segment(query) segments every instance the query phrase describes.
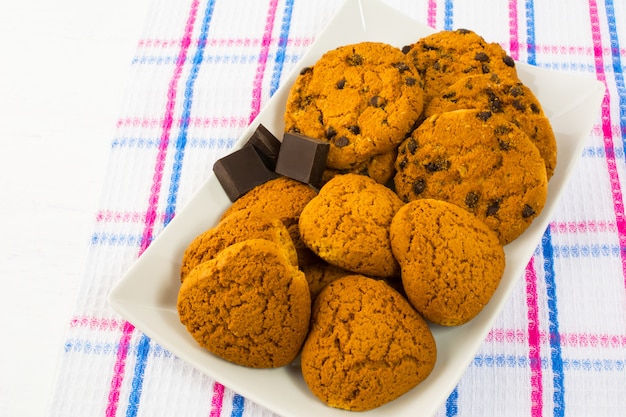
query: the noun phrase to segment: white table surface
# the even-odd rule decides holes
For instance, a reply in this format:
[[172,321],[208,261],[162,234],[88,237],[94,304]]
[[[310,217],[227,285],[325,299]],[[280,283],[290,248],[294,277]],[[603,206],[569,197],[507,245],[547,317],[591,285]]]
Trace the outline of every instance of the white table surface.
[[118,108],[131,60],[148,9],[148,0],[114,0],[105,2],[70,0],[1,0],[0,5],[0,189],[2,193],[0,208],[0,328],[2,340],[0,344],[0,416],[44,416],[51,393],[66,330],[80,279],[106,166],[109,143],[113,136]]

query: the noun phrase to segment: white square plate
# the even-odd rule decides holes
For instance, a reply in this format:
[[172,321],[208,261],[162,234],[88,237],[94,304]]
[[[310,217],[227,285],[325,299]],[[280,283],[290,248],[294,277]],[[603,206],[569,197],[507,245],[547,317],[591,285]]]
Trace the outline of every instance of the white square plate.
[[[200,348],[179,321],[176,308],[180,261],[185,248],[194,237],[215,224],[230,202],[213,174],[191,200],[176,216],[110,293],[109,300],[115,310],[139,329],[178,357],[242,395],[283,416],[347,416],[350,412],[329,408],[312,395],[302,379],[299,367],[295,365],[269,370],[250,369],[229,363]],[[556,172],[550,181],[548,200],[542,213],[523,235],[505,248],[507,264],[501,284],[489,304],[476,318],[463,326],[448,328],[432,326],[438,348],[438,360],[432,374],[418,387],[387,405],[364,413],[370,416],[432,416],[454,388],[479,348],[541,239],[565,184],[581,154],[593,124],[598,119],[600,103],[605,91],[603,84],[596,80],[543,70],[526,65],[518,64],[519,77],[534,91],[551,121],[557,138],[558,156]],[[431,33],[432,29],[375,0],[347,0],[301,61],[299,68],[312,65],[326,51],[342,45],[366,41],[379,41],[401,47]],[[235,146],[240,148],[260,122],[278,136],[283,130],[283,114],[289,89],[298,74],[297,70],[290,75]]]

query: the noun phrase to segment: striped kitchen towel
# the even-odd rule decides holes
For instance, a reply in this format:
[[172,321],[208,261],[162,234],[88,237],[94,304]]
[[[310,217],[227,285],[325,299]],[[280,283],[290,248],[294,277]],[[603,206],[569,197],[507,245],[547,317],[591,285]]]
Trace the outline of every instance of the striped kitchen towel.
[[[153,0],[129,70],[129,80],[110,147],[108,167],[73,316],[69,322],[49,415],[57,417],[112,416],[270,416],[274,414],[189,366],[116,314],[107,303],[107,294],[208,177],[214,160],[225,155],[341,6],[337,0],[177,0]],[[440,416],[626,416],[626,223],[622,179],[626,177],[624,146],[626,138],[626,92],[623,73],[626,55],[626,3],[609,0],[497,0],[386,0],[390,6],[435,29],[469,28],[491,41],[500,43],[516,60],[601,81],[607,90],[588,142],[551,221],[508,302],[465,373],[436,415]]]

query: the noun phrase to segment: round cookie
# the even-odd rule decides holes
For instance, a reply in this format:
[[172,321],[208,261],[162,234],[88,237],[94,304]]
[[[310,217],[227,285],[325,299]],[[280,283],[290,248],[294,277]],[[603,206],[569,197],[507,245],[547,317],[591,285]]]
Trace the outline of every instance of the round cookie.
[[466,323],[476,316],[488,302],[499,285],[505,266],[505,254],[497,236],[487,225],[466,210],[445,201],[429,199],[420,199],[411,202],[402,207],[393,219],[390,229],[392,249],[401,266],[402,283],[406,294],[411,303],[422,316],[433,323],[446,326],[456,326]]
[[524,132],[498,114],[477,110],[458,110],[434,115],[425,120],[399,148],[394,181],[396,192],[406,202],[421,198],[433,198],[451,202],[473,213],[497,233],[502,244],[507,244],[519,236],[542,211],[547,197],[547,179],[545,165],[536,147]]
[[304,380],[314,395],[332,407],[354,411],[363,411],[373,409],[391,401],[406,393],[425,379],[431,373],[437,358],[436,344],[428,325],[403,297],[384,282],[358,275],[352,275],[337,280],[328,285],[319,295],[313,307],[311,330],[302,349],[301,367]]
[[261,239],[253,239],[236,243],[223,250],[212,260],[202,263],[192,270],[182,284],[178,294],[177,307],[180,319],[198,344],[221,358],[240,365],[257,368],[272,368],[286,365],[293,361],[299,353],[308,331],[311,307],[308,285],[303,273],[293,266],[275,243]]
[[486,110],[503,115],[527,134],[538,149],[545,163],[548,179],[552,176],[556,167],[557,153],[556,139],[549,120],[545,115],[539,101],[531,90],[519,80],[500,77],[495,74],[483,74],[465,77],[459,80],[444,90],[430,101],[424,111],[425,118],[437,113],[461,109],[473,109]]
[[261,213],[280,220],[288,230],[296,249],[298,256],[298,264],[302,266],[315,261],[315,257],[302,241],[300,237],[298,222],[301,211],[308,202],[317,195],[317,191],[302,182],[286,177],[281,177],[269,181],[254,188],[234,202],[222,215],[222,219],[237,211],[243,210],[255,213]]
[[444,89],[454,83],[460,78],[468,75],[494,73],[500,76],[516,79],[517,73],[514,61],[498,43],[490,43],[473,31],[465,29],[440,31],[420,39],[415,43],[404,47],[403,51],[416,67],[424,83],[424,100],[426,104]]
[[248,211],[240,210],[225,217],[214,227],[197,236],[188,246],[184,253],[180,273],[182,283],[189,272],[199,264],[213,258],[225,248],[235,243],[254,238],[261,239],[266,239],[277,243],[292,264],[298,266],[297,252],[288,231],[281,221],[267,216],[262,213],[255,213]]
[[394,215],[403,203],[393,191],[366,176],[355,174],[347,174],[337,176],[324,185],[317,196],[306,205],[300,216],[300,231],[302,239],[307,246],[322,259],[336,266],[356,273],[378,277],[398,276],[399,266],[391,251],[388,228]]
[[391,151],[408,135],[422,114],[423,96],[422,83],[417,71],[400,49],[381,42],[363,42],[358,44],[345,45],[325,53],[313,66],[303,69],[289,92],[284,118],[286,132],[294,131],[315,138],[329,141],[330,145],[326,166],[334,169],[349,170],[377,155]]

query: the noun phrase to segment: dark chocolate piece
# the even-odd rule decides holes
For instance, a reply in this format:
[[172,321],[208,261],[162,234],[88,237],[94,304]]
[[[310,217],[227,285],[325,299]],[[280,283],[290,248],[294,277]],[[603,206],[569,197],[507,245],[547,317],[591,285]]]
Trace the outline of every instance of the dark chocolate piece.
[[237,150],[215,162],[213,169],[215,174],[229,198],[233,202],[253,188],[268,181],[280,177],[276,173],[269,169],[265,164],[262,158],[256,150],[251,144],[246,144],[241,149]]
[[294,133],[285,133],[280,150],[276,167],[276,173],[287,176],[294,179],[308,184],[315,188],[321,187],[323,173],[325,169],[330,144],[326,141],[321,140]]
[[259,154],[267,167],[271,171],[275,170],[277,160],[281,144],[281,142],[266,128],[261,123],[259,125],[246,144],[251,144]]

